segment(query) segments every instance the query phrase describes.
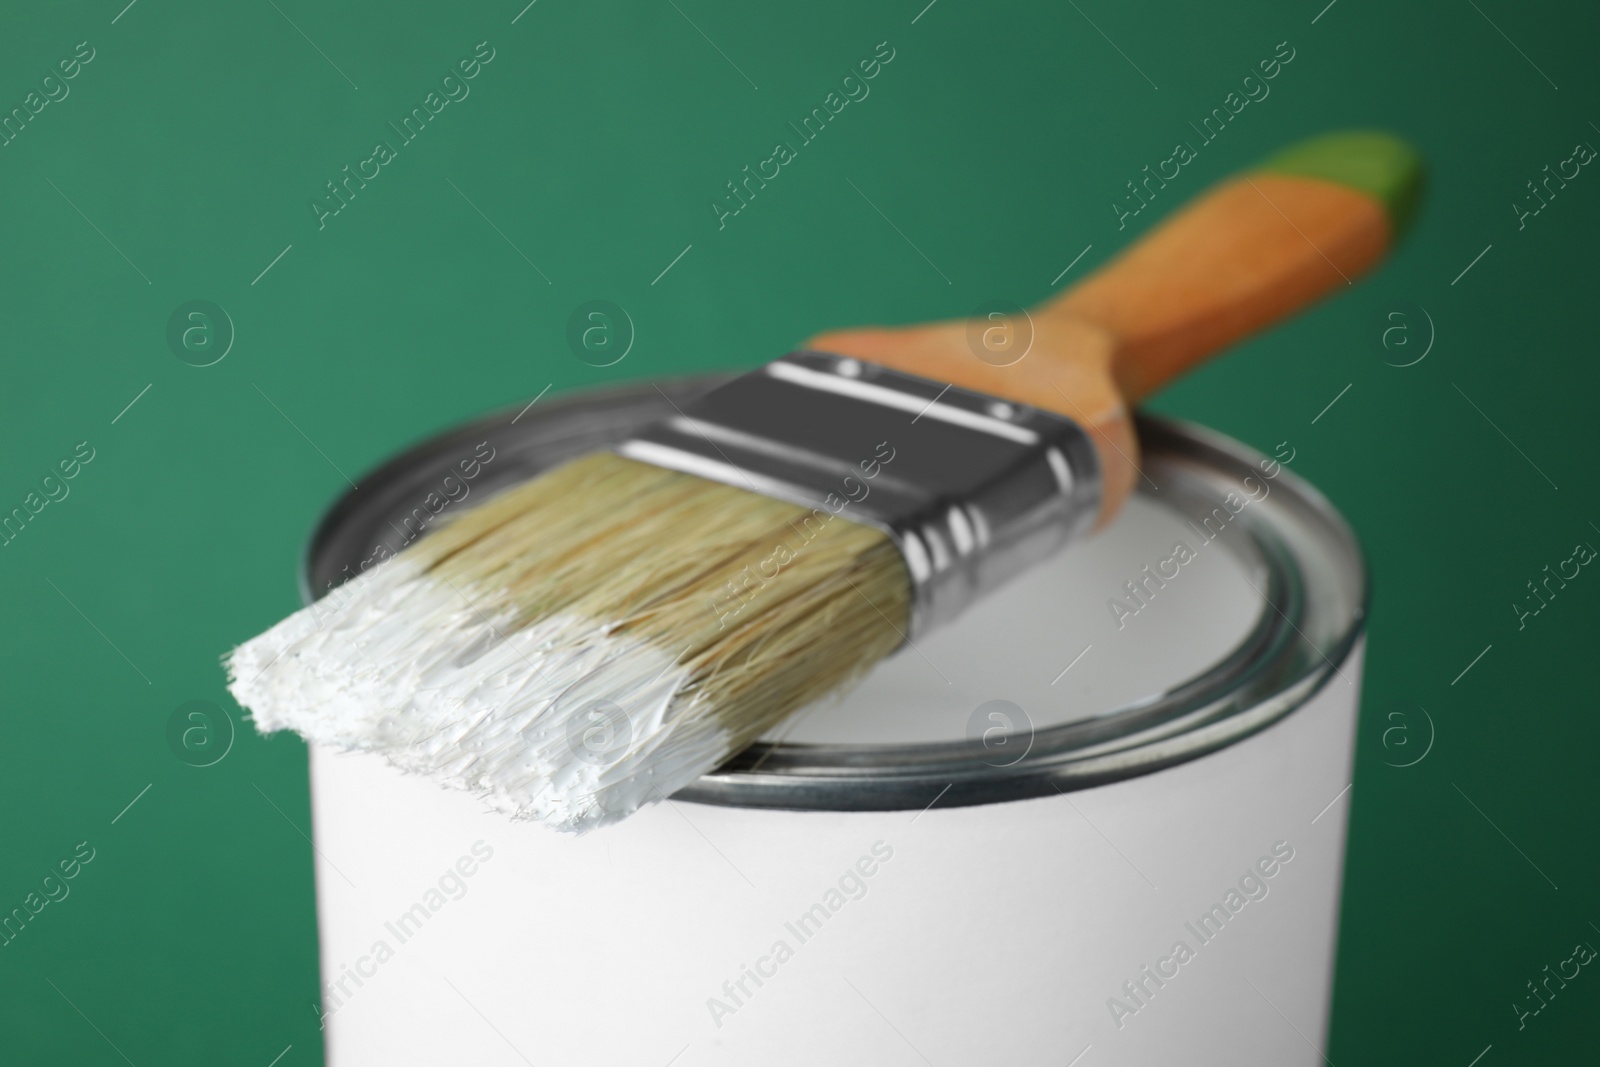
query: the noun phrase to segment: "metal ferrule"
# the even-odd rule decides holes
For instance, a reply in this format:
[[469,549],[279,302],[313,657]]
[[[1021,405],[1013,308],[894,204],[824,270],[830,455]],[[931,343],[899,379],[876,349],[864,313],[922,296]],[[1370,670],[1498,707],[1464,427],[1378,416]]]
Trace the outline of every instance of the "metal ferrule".
[[615,448],[630,458],[778,498],[880,528],[892,538],[904,557],[913,587],[910,637],[959,615],[968,605],[1090,528],[1098,512],[1102,485],[1096,453],[1084,428],[1063,416],[835,355],[803,350],[717,387]]

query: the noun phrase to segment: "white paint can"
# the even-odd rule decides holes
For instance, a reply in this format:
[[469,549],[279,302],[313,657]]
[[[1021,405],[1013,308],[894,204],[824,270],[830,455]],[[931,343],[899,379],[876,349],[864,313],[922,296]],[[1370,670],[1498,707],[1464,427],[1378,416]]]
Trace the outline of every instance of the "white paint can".
[[[435,1063],[655,1065],[970,1065],[1235,1064],[1320,1064],[1330,997],[1367,586],[1358,546],[1327,502],[1280,463],[1194,427],[1144,420],[1143,489],[1112,529],[1065,552],[884,664],[850,695],[805,711],[781,732],[667,802],[581,839],[506,820],[466,796],[399,773],[374,756],[313,751],[312,776],[326,1045],[333,1067]],[[394,550],[441,512],[615,438],[707,382],[586,395],[477,423],[428,442],[376,471],[328,513],[307,551],[304,586],[323,591],[385,545]]]

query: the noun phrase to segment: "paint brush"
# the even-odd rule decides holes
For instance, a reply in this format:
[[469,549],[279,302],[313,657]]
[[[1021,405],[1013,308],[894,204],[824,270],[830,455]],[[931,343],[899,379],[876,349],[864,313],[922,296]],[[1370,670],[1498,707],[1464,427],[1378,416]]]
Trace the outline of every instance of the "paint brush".
[[1115,515],[1140,476],[1131,408],[1169,380],[1238,339],[1349,284],[1383,257],[1411,214],[1421,187],[1421,163],[1409,146],[1383,133],[1341,133],[1310,140],[1204,193],[1071,290],[1026,314],[913,327],[839,331],[709,392],[610,450],[583,457],[491,498],[338,589],[333,606],[301,610],[227,656],[230,690],[263,731],[291,728],[318,744],[377,753],[400,768],[473,793],[503,813],[579,832],[620,819],[712,769],[794,711],[839,689],[979,598]]

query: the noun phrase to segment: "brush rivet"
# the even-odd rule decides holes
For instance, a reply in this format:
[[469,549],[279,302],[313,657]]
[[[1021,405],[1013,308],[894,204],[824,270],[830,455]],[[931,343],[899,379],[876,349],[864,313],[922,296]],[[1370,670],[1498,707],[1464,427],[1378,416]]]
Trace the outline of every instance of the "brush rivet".
[[840,359],[836,365],[836,371],[840,376],[853,379],[862,377],[862,368],[859,362],[852,359]]
[[988,409],[989,414],[998,419],[1009,421],[1015,416],[1016,412],[1015,408],[1006,402],[996,401],[989,404]]

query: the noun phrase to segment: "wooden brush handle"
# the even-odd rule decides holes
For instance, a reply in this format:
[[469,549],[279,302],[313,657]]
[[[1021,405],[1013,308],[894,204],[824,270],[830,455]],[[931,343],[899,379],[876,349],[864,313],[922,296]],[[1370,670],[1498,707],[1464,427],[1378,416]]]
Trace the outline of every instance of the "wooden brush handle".
[[[807,346],[866,360],[1067,415],[1085,425],[1096,438],[1105,484],[1102,524],[1116,512],[1137,478],[1137,442],[1128,410],[1168,381],[1237,340],[1347,286],[1382,258],[1406,223],[1418,197],[1422,173],[1419,157],[1405,143],[1382,133],[1342,133],[1309,140],[1197,197],[1087,279],[1031,312],[1032,344],[1025,357],[1005,366],[984,360],[970,338],[981,335],[966,320],[911,327],[838,331],[815,338]],[[1166,192],[1155,178],[1147,182],[1150,201],[1140,212],[1159,210]],[[1141,201],[1128,201],[1119,210],[1132,211]]]

